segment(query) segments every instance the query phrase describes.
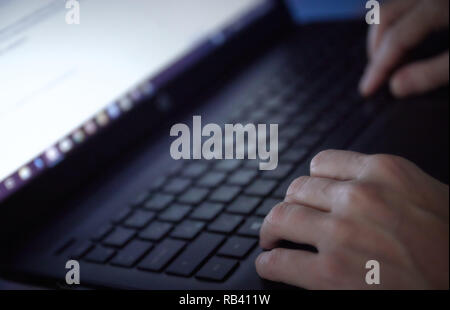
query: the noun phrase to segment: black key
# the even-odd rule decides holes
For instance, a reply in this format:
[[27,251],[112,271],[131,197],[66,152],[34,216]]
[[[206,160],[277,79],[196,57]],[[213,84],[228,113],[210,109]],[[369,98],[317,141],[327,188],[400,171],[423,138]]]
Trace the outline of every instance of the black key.
[[211,200],[213,201],[227,203],[233,200],[238,194],[241,190],[241,188],[237,186],[231,186],[223,185],[217,189],[211,194],[210,199]]
[[157,177],[153,182],[151,182],[149,189],[153,191],[157,190],[158,189],[167,181],[167,177],[163,176],[159,176],[161,177]]
[[322,135],[318,133],[312,132],[302,136],[296,143],[296,145],[308,146],[310,147],[314,146],[318,144],[322,138]]
[[238,225],[243,221],[243,217],[239,215],[223,214],[221,214],[217,219],[208,226],[208,230],[216,232],[225,233],[230,233],[234,230],[235,230]]
[[258,217],[251,217],[247,219],[246,220],[245,222],[238,231],[238,234],[246,236],[255,237],[259,237],[259,232],[263,222],[263,219]]
[[131,204],[132,207],[138,207],[142,205],[146,200],[148,198],[149,194],[147,191],[144,191],[137,195],[136,197]]
[[228,206],[227,211],[233,213],[246,214],[250,214],[257,206],[261,201],[261,198],[257,197],[253,197],[244,195],[241,195]]
[[263,217],[267,215],[275,205],[281,202],[281,200],[279,199],[269,198],[264,200],[260,207],[259,206],[255,213],[255,214]]
[[291,148],[284,153],[280,156],[280,162],[285,163],[295,163],[303,161],[309,153],[309,149],[305,147],[294,147],[296,148]]
[[255,181],[252,184],[246,188],[245,193],[251,195],[265,196],[269,194],[276,187],[277,183],[276,181],[272,180],[259,179]]
[[229,274],[238,266],[238,261],[226,258],[217,257],[213,257],[197,272],[196,277],[207,280],[218,281],[224,281]]
[[150,198],[144,205],[145,208],[150,210],[159,211],[163,209],[170,203],[174,200],[174,196],[173,195],[157,193],[150,197]]
[[249,184],[258,173],[257,170],[237,170],[232,175],[231,174],[227,180],[227,183],[235,185],[245,185]]
[[130,243],[123,249],[111,260],[111,264],[123,267],[131,267],[137,263],[153,246],[153,244],[143,241],[135,240]]
[[280,138],[288,140],[289,141],[298,138],[304,129],[302,126],[288,126],[290,127],[285,127],[285,129],[284,130],[280,132]]
[[103,264],[107,262],[115,253],[115,250],[108,248],[106,248],[101,246],[97,246],[89,252],[88,253],[85,257],[84,259],[91,262]]
[[263,179],[264,178],[283,179],[288,175],[293,168],[293,165],[291,164],[278,164],[277,168],[273,170],[264,171],[262,174]]
[[189,245],[183,253],[168,267],[167,271],[168,273],[183,276],[189,276],[221,245],[225,238],[222,236],[215,234],[207,233],[203,233]]
[[197,204],[201,202],[205,199],[209,192],[209,189],[202,188],[198,188],[194,187],[195,188],[191,188],[178,198],[178,201],[182,203],[189,204]]
[[116,224],[120,223],[126,219],[131,213],[131,210],[127,207],[128,208],[123,208],[113,217],[112,222]]
[[103,244],[110,246],[117,247],[122,247],[132,239],[136,233],[135,230],[120,227],[116,227],[103,241]]
[[229,172],[234,170],[240,166],[241,165],[241,161],[239,160],[232,160],[228,159],[226,160],[222,160],[218,162],[215,166],[215,169],[222,171]]
[[178,222],[182,220],[191,210],[192,209],[190,206],[178,204],[174,204],[159,214],[158,218],[161,220],[172,222]]
[[189,220],[185,220],[174,229],[170,235],[175,238],[177,238],[189,240],[193,239],[198,235],[205,225],[205,223],[197,221]]
[[137,210],[124,222],[124,226],[132,228],[140,229],[146,226],[150,221],[154,219],[156,213],[148,211]]
[[177,194],[179,194],[188,188],[188,186],[193,182],[189,179],[177,178],[175,178],[171,180],[164,186],[163,191],[170,193]]
[[220,203],[204,202],[199,206],[191,213],[190,218],[195,219],[207,221],[209,221],[216,217],[222,210],[224,207],[224,205]]
[[85,254],[94,247],[94,244],[89,241],[84,241],[80,243],[75,247],[70,255],[70,258],[77,259],[83,257],[84,253]]
[[183,241],[170,239],[166,239],[156,246],[151,253],[146,256],[139,264],[138,268],[157,272],[162,270],[184,247],[187,244]]
[[198,186],[210,187],[214,187],[218,186],[225,178],[226,174],[222,172],[211,171],[213,172],[209,172],[200,178],[197,182]]
[[183,176],[194,178],[196,178],[200,176],[202,174],[208,169],[208,165],[204,163],[202,163],[196,162],[198,163],[193,163],[184,168],[182,171]]
[[96,241],[98,241],[104,238],[107,234],[111,232],[113,228],[110,224],[106,224],[99,226],[94,234],[93,233],[92,239]]
[[255,170],[259,170],[259,162],[260,164],[259,160],[255,160],[257,159],[253,160],[246,160],[244,166],[246,168],[247,168]]
[[229,238],[226,242],[220,249],[217,254],[227,256],[238,258],[244,258],[249,252],[256,244],[258,240],[247,238],[234,236]]
[[172,229],[173,225],[173,224],[162,222],[154,221],[147,227],[139,233],[139,237],[143,239],[155,241],[157,241],[161,239]]

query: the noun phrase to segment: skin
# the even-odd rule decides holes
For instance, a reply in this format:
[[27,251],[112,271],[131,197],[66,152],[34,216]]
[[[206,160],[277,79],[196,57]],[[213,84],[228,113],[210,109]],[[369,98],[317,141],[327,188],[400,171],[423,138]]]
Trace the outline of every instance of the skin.
[[[329,150],[320,153],[312,160],[310,169],[311,175],[298,178],[290,186],[283,202],[275,206],[265,219],[260,232],[260,246],[267,250],[256,258],[256,268],[259,275],[264,278],[310,289],[449,289],[449,188],[426,174],[411,162],[399,157],[387,155],[367,155],[345,151]],[[370,28],[367,45],[369,63],[360,83],[360,91],[365,96],[370,96],[384,83],[388,81],[393,95],[403,97],[423,93],[447,84],[449,80],[449,51],[430,59],[399,66],[404,56],[431,32],[449,25],[449,0],[398,0],[388,2],[381,10],[381,23]],[[368,260],[377,260],[380,265],[380,285],[368,285],[365,281]],[[317,247],[318,253],[276,247],[281,239]]]
[[423,60],[399,66],[403,58],[416,46],[424,40],[429,33],[447,27],[449,23],[449,0],[393,0],[382,6],[380,14],[380,24],[370,26],[367,44],[369,63],[359,85],[360,91],[364,96],[369,96],[375,93],[383,83],[388,82],[392,93],[397,97],[404,97],[424,93],[449,83],[449,52],[447,51],[430,59]]
[[[256,260],[257,273],[263,278],[309,289],[449,289],[449,188],[426,174],[411,162],[399,157],[387,155],[366,155],[349,151],[328,150],[317,154],[310,164],[311,176],[303,176],[293,181],[288,190],[284,201],[274,207],[265,219],[260,232],[260,247],[269,250],[260,254]],[[380,285],[366,285],[365,277],[368,270],[365,266],[368,260],[377,260],[380,265]],[[296,243],[314,245],[318,253],[276,247],[280,240],[286,240]]]

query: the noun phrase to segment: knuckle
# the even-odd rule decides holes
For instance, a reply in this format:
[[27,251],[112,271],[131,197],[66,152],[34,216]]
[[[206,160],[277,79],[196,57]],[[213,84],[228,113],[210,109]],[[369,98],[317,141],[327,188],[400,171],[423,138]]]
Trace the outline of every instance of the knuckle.
[[356,182],[355,183],[349,184],[346,189],[343,207],[344,210],[350,212],[350,213],[355,211],[355,209],[362,209],[370,207],[374,204],[380,205],[382,200],[381,196],[377,187],[370,183]]
[[379,154],[377,155],[372,155],[370,159],[370,168],[374,171],[378,171],[376,172],[389,175],[396,174],[401,170],[401,169],[403,165],[403,161],[404,160],[399,157],[390,155]]

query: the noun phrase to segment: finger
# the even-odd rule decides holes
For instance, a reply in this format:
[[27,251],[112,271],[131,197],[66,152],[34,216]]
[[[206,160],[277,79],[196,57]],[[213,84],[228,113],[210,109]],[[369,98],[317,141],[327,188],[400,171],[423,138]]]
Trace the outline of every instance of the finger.
[[422,5],[418,5],[412,10],[404,15],[405,16],[386,32],[378,49],[365,72],[360,83],[360,92],[366,96],[372,95],[384,82],[391,71],[400,60],[403,55],[413,47],[425,38],[428,33],[432,31],[435,26],[433,20],[428,18],[423,18]]
[[342,191],[341,182],[328,178],[312,177],[304,176],[294,180],[288,188],[285,200],[286,202],[309,206],[313,208],[316,208],[322,211],[331,211],[331,210],[336,199]]
[[319,272],[317,265],[318,265],[318,254],[303,251],[277,248],[270,251],[261,253],[257,258],[255,262],[257,272],[262,278],[277,282],[281,282],[292,285],[310,289],[318,287],[317,275]]
[[370,26],[369,30],[368,41],[368,45],[367,49],[369,58],[371,58],[378,47],[384,34],[389,27],[396,21],[406,12],[414,6],[417,1],[415,0],[398,0],[394,1],[391,1],[381,7],[380,14],[380,24]]
[[367,162],[368,155],[350,151],[332,150],[327,150],[319,153],[312,159],[310,167],[310,173],[312,177],[329,178],[344,181],[360,178],[365,166]]
[[411,95],[424,93],[435,89],[448,83],[449,81],[449,53],[448,51],[434,58],[407,65],[396,72],[390,80],[390,87],[393,94],[397,97],[403,97]]
[[317,247],[321,236],[326,214],[320,211],[307,207],[286,202],[282,202],[275,206],[266,217],[260,231],[260,246],[265,249],[271,249],[277,246],[278,242],[282,240],[290,241],[295,243],[315,245]]

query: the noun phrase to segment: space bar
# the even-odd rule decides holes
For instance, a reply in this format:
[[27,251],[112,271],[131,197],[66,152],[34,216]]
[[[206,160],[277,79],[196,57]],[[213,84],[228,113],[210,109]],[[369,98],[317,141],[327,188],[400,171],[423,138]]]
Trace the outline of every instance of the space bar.
[[220,235],[209,233],[203,233],[187,247],[185,251],[167,268],[167,273],[183,276],[190,276],[220,245],[224,241],[224,237]]

